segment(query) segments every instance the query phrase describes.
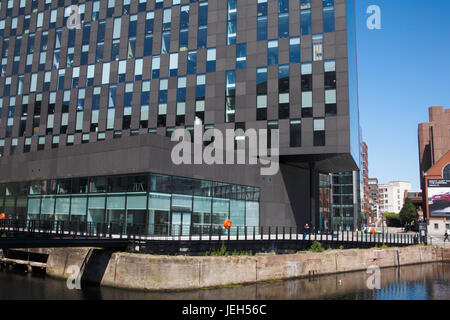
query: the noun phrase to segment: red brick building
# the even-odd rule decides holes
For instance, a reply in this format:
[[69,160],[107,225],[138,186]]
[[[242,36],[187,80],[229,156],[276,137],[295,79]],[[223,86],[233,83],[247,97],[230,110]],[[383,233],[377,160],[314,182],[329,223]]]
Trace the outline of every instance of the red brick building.
[[450,181],[450,109],[440,106],[436,107],[429,107],[429,122],[419,124],[418,129],[419,158],[420,164],[420,172],[424,214],[428,222],[428,228],[430,234],[443,235],[446,227],[448,229],[450,222],[450,213],[446,214],[444,211],[440,214],[431,215],[429,203],[433,203],[429,193],[429,188],[430,180],[439,180],[446,179]]

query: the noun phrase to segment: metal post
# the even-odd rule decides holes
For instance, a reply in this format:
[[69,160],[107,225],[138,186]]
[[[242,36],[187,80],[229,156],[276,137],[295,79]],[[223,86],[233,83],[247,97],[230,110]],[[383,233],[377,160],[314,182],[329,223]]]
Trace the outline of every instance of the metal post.
[[246,240],[247,242],[247,226],[244,226],[245,242]]
[[236,226],[236,239],[239,240],[239,226]]
[[73,238],[75,239],[77,235],[77,231],[78,225],[76,222],[75,225],[74,229],[75,229],[73,234]]
[[269,225],[268,230],[268,239],[271,240],[271,228]]
[[289,230],[289,240],[292,240],[292,227],[290,227]]
[[283,242],[285,239],[285,228],[283,225]]

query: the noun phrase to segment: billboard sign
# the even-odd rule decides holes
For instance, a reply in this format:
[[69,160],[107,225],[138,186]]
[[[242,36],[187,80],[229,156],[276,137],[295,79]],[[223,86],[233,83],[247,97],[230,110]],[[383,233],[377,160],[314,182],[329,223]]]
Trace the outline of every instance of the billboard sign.
[[428,195],[429,217],[450,217],[450,180],[428,180]]

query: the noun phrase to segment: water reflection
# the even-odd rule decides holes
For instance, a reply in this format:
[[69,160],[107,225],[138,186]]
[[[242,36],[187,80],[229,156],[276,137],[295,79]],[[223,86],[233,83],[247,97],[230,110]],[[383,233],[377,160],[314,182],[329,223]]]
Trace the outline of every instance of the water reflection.
[[266,299],[277,300],[329,299],[386,300],[446,300],[450,299],[450,281],[449,276],[450,264],[442,263],[420,265],[386,269],[381,270],[381,290],[367,290],[366,282],[369,275],[364,272],[357,272],[335,275],[322,276],[315,279],[300,279],[285,281],[275,281],[235,287],[208,289],[169,293],[145,292],[102,287],[85,287],[81,290],[68,290],[65,281],[56,280],[40,275],[0,271],[0,299],[59,299],[68,300],[73,299],[104,300],[127,299],[147,300],[170,299],[175,300],[180,299],[231,300],[262,300]]

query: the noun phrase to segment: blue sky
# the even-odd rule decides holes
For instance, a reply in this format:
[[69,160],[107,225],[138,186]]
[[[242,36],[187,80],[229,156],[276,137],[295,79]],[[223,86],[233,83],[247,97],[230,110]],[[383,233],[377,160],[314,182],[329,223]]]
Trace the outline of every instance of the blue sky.
[[[363,132],[363,138],[369,149],[369,176],[378,178],[380,183],[399,180],[410,181],[414,190],[420,190],[417,128],[419,122],[428,122],[428,107],[437,105],[450,106],[450,20],[446,18],[450,12],[450,0],[357,0],[357,9],[360,122]],[[369,30],[365,24],[369,16],[366,11],[370,5],[378,5],[381,9],[381,30]]]

